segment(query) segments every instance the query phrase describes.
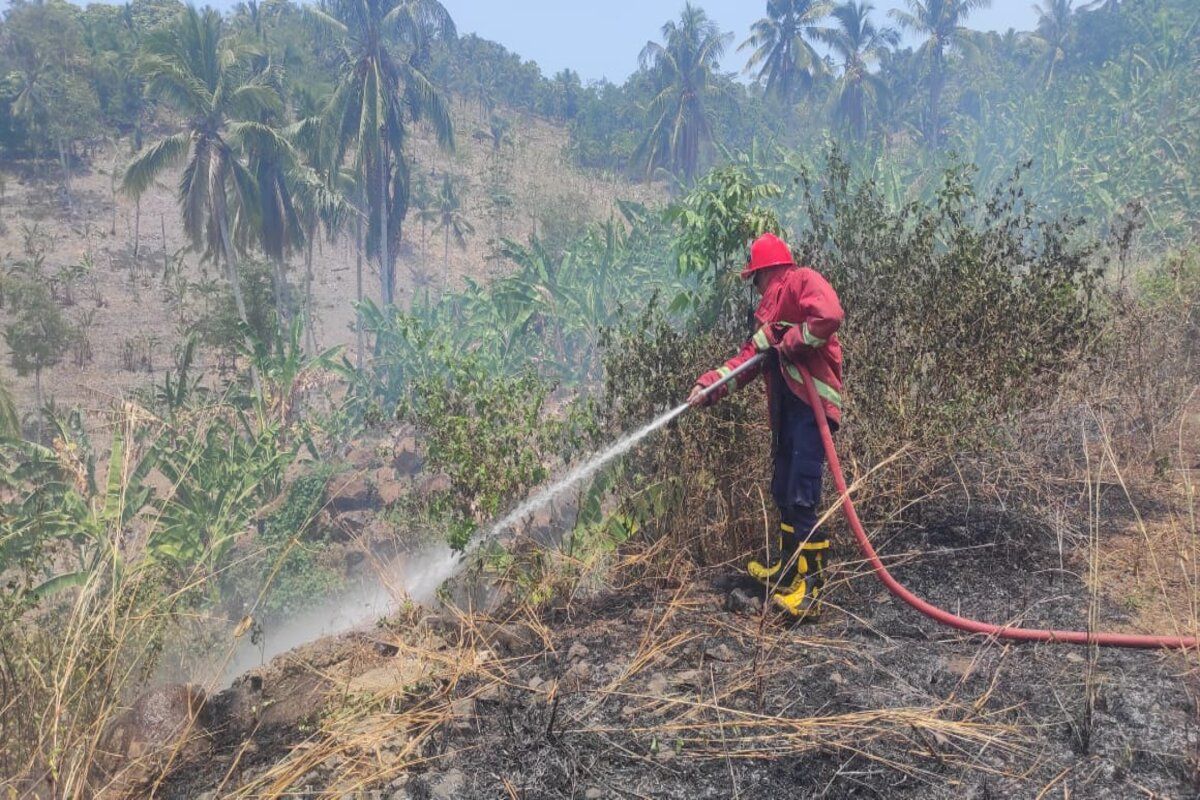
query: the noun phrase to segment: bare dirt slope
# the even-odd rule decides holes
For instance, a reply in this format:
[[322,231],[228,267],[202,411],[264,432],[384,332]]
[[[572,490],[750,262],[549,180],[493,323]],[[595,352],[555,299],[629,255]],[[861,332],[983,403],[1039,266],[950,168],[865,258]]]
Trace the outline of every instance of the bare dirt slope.
[[[130,158],[129,141],[99,144],[86,167],[73,177],[70,211],[54,166],[0,164],[6,190],[0,213],[0,254],[8,263],[39,252],[49,277],[71,265],[91,265],[72,293],[74,303],[64,309],[67,317],[83,325],[93,353],[91,360],[77,367],[70,355],[43,376],[47,395],[62,405],[104,410],[172,364],[172,348],[185,338],[170,283],[163,281],[164,261],[172,262],[185,246],[174,195],[176,177],[163,180],[142,198],[140,216],[133,201],[116,193],[120,171]],[[428,282],[433,292],[461,286],[464,276],[483,280],[508,268],[493,258],[497,234],[523,242],[533,231],[544,234],[611,218],[617,198],[651,202],[660,196],[659,189],[572,167],[566,152],[568,137],[564,128],[535,117],[504,113],[512,124],[497,146],[473,107],[455,104],[457,147],[453,153],[442,152],[423,129],[414,139],[415,171],[430,192],[436,192],[446,172],[456,179],[464,215],[474,230],[461,250],[451,241],[448,249],[435,221],[422,225],[415,210],[409,218],[398,265],[399,302],[409,302],[415,282]],[[319,243],[315,260],[318,337],[321,346],[353,345],[355,258],[352,236],[336,244]],[[33,378],[14,375],[6,346],[0,340],[0,373],[13,389],[22,414],[31,412],[33,404]],[[212,265],[202,266],[195,254],[185,253],[183,272],[193,284],[218,275]],[[498,218],[490,189],[498,180],[512,206]],[[370,298],[378,295],[378,275],[369,265],[365,291]],[[291,280],[298,286],[304,267],[299,253],[291,258]],[[0,308],[0,327],[8,321],[12,308]],[[202,302],[193,287],[189,302]]]

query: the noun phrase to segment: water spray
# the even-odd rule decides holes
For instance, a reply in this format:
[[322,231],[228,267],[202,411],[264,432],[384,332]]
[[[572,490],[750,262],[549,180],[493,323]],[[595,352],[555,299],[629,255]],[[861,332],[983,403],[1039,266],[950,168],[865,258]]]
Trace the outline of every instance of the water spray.
[[[563,477],[532,495],[493,525],[484,535],[475,538],[460,554],[448,554],[441,562],[432,565],[429,572],[420,576],[421,588],[435,588],[459,571],[465,564],[469,556],[485,543],[495,539],[530,515],[542,509],[564,492],[590,478],[611,461],[626,453],[642,440],[678,417],[691,407],[691,402],[685,402],[661,414],[646,425],[622,437],[606,449],[570,469]],[[702,391],[700,397],[705,397],[761,363],[766,354],[757,354]],[[415,592],[409,591],[417,599],[422,599]]]

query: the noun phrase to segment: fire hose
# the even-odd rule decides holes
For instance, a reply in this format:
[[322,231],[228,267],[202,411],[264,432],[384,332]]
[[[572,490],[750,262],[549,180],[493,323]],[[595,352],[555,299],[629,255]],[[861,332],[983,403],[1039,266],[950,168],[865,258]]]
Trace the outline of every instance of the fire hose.
[[[1200,649],[1200,641],[1195,637],[1129,634],[1105,632],[1035,629],[993,624],[962,617],[935,606],[914,594],[892,576],[882,562],[869,539],[858,516],[842,471],[822,401],[809,371],[802,365],[797,365],[803,379],[809,405],[813,408],[829,467],[841,499],[842,507],[850,528],[865,559],[879,579],[893,595],[923,614],[941,624],[963,631],[1001,639],[1028,642],[1044,642],[1146,649]],[[760,363],[765,354],[759,354],[707,389],[705,394],[734,379],[740,373]]]

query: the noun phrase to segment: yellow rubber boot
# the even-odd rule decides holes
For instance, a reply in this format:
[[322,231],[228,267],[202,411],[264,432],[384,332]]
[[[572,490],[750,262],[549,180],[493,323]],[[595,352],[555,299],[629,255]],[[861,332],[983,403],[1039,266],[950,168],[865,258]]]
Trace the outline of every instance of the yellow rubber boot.
[[[747,572],[754,579],[766,585],[770,586],[777,581],[786,560],[790,560],[791,554],[795,552],[794,537],[795,539],[794,527],[786,523],[780,523],[780,534],[776,539],[774,550],[768,549],[768,563],[764,564],[756,560],[750,561],[747,565]],[[791,548],[784,547],[791,543]]]
[[821,595],[825,584],[824,567],[825,554],[830,545],[828,540],[807,542],[801,545],[792,574],[784,579],[771,597],[773,604],[797,620],[812,620],[818,617],[821,611]]

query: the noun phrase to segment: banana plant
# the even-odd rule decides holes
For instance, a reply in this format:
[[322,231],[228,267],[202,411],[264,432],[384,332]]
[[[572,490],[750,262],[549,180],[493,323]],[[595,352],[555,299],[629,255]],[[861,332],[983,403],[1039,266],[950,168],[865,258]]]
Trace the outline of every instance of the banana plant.
[[256,427],[239,411],[230,411],[183,433],[173,446],[159,448],[157,465],[170,487],[157,503],[158,523],[148,538],[147,551],[152,559],[173,569],[177,574],[210,577],[218,574],[239,534],[243,533],[258,511],[281,492],[284,470],[295,459],[296,446],[286,444],[277,423]]
[[[97,480],[94,457],[78,411],[51,417],[55,443],[52,448],[28,441],[13,442],[3,449],[3,485],[18,494],[18,500],[4,505],[0,520],[0,567],[42,561],[39,580],[30,588],[32,597],[40,599],[88,582],[102,566],[110,566],[118,577],[130,555],[127,538],[135,517],[150,504],[153,492],[146,479],[156,464],[156,448],[138,445],[149,417],[130,405],[113,428],[107,475],[102,486]],[[40,560],[42,552],[51,557]]]
[[332,369],[341,346],[332,347],[313,355],[307,353],[302,342],[305,321],[299,317],[291,319],[286,334],[275,328],[270,343],[257,336],[247,328],[243,332],[246,345],[242,345],[241,353],[260,375],[261,389],[253,398],[259,425],[275,424],[285,438],[290,438],[290,427],[295,417],[298,396],[309,383],[312,376],[321,371]]

